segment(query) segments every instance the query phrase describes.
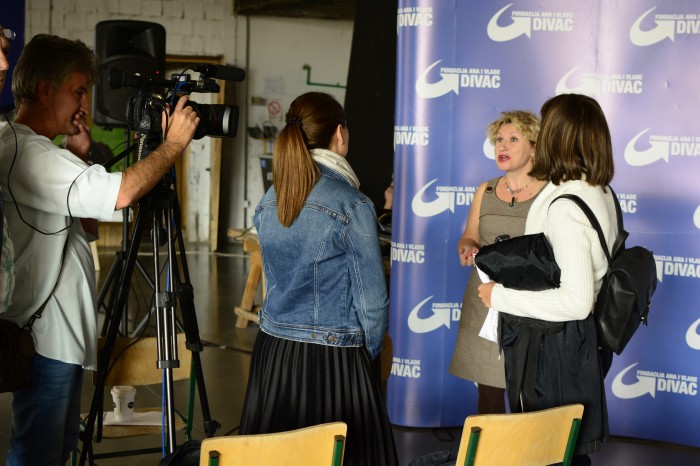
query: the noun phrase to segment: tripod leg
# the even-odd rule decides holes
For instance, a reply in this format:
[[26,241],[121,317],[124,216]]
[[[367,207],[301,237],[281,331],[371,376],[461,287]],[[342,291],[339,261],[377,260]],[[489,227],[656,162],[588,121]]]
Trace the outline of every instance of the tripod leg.
[[[169,245],[168,264],[168,284],[165,291],[161,291],[158,273],[160,269],[158,250],[160,243],[160,222],[162,218],[161,212],[153,211],[153,258],[156,275],[154,282],[154,289],[158,343],[158,367],[163,369],[164,404],[167,408],[165,415],[166,425],[163,426],[167,440],[167,449],[169,453],[173,453],[176,443],[175,417],[172,369],[180,366],[177,354],[177,336],[175,326],[175,311],[176,301],[175,296],[172,292],[172,271],[174,259],[174,255],[170,253],[171,248]],[[166,227],[170,230],[170,221],[169,214],[164,210]],[[168,234],[168,244],[170,244],[170,234]]]
[[179,269],[175,269],[173,275],[177,280],[177,290],[184,329],[187,341],[187,347],[192,353],[192,358],[197,384],[203,418],[204,430],[207,437],[213,437],[220,424],[211,418],[202,367],[200,354],[203,350],[203,345],[200,338],[194,303],[194,294],[189,275],[182,232],[180,228],[181,222],[179,204],[176,196],[173,203],[173,211],[175,230],[175,236],[179,250],[182,267],[184,282],[180,280]]
[[[121,248],[117,251],[109,272],[98,294],[97,301],[97,307],[98,311],[105,308],[105,317],[100,333],[101,338],[105,336],[107,332],[107,327],[111,318],[112,310],[115,306],[118,292],[116,287],[119,283],[115,280],[120,277],[126,260],[126,252],[125,248],[131,243],[128,237],[128,216],[125,214],[122,234],[124,235]],[[144,267],[137,257],[135,266],[150,289],[152,290],[154,286],[153,281],[146,271]],[[136,324],[131,334],[138,335],[143,328],[148,322],[152,309],[148,313],[140,323]],[[124,337],[128,335],[128,318],[122,322],[121,333]],[[109,297],[109,302],[105,306],[105,298]],[[124,312],[128,317],[128,311]]]
[[[155,311],[155,307],[151,306],[145,316],[141,320],[138,324],[135,324],[133,329],[131,333],[133,335],[140,335],[145,326],[149,323],[151,316]],[[151,290],[155,289],[154,288],[154,282],[148,274],[145,269],[141,262],[137,258],[136,267],[142,277],[147,283]]]
[[103,285],[103,286],[98,294],[97,301],[97,308],[99,309],[104,306],[104,300],[108,292],[113,284],[114,279],[118,276],[120,276],[122,261],[123,263],[123,255],[122,251],[117,251],[115,254],[115,258],[113,262]]
[[[127,207],[122,210],[122,240],[120,245],[120,249],[116,252],[115,259],[108,275],[101,289],[98,294],[97,301],[97,310],[101,309],[104,305],[104,299],[108,292],[111,290],[109,307],[105,308],[105,313],[106,317],[100,335],[105,337],[107,324],[111,316],[111,309],[113,309],[115,302],[116,291],[111,289],[114,284],[114,278],[121,276],[122,271],[125,259],[125,255],[128,248],[129,219],[129,215],[131,211],[131,207]],[[127,323],[125,320],[122,325],[122,334],[126,336],[127,328]],[[125,161],[126,166],[128,166],[128,156]],[[126,134],[128,144],[129,135]]]
[[[98,311],[104,307],[105,311],[105,317],[102,328],[100,332],[101,337],[106,335],[108,323],[111,318],[112,312],[116,295],[116,291],[111,288],[119,283],[114,280],[121,276],[123,268],[124,255],[122,251],[118,251],[115,255],[114,261],[111,266],[103,286],[98,295],[97,302],[97,307]],[[104,300],[110,290],[111,290],[110,301],[108,306],[104,306]]]
[[143,229],[143,211],[139,211],[134,230],[134,235],[128,250],[127,257],[120,280],[117,299],[110,318],[104,347],[98,361],[97,379],[89,413],[85,423],[85,429],[79,434],[83,443],[79,465],[83,466],[88,456],[92,457],[92,445],[95,422],[98,414],[101,410],[105,382],[114,346],[126,305],[130,288],[130,283]]

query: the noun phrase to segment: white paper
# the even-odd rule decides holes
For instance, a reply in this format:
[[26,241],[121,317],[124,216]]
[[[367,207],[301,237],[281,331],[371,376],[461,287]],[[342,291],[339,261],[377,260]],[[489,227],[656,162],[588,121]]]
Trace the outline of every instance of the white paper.
[[[498,311],[491,308],[489,308],[486,318],[479,333],[479,336],[493,342],[498,342]],[[477,271],[482,283],[487,283],[492,281],[487,274],[477,267]]]
[[492,281],[487,274],[480,269],[475,265],[478,275],[482,282],[483,283],[487,283]]
[[479,333],[479,336],[486,339],[494,342],[498,342],[498,311],[491,308],[489,308],[486,318]]
[[116,421],[113,410],[105,413],[103,423],[105,425],[125,425],[158,426],[162,426],[162,411],[134,412],[133,419]]

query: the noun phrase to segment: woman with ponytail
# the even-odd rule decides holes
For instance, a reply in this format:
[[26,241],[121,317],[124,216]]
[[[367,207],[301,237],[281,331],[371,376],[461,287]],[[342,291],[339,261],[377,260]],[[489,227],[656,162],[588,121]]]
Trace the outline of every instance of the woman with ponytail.
[[379,384],[370,362],[379,354],[388,323],[388,297],[377,233],[377,221],[373,202],[358,190],[359,182],[347,160],[349,136],[344,109],[331,95],[311,91],[296,98],[286,114],[286,124],[277,137],[273,155],[273,185],[257,206],[254,219],[260,241],[267,293],[260,314],[260,330],[254,346],[240,429],[241,435],[278,432],[329,422],[344,421],[348,426],[344,465],[389,466],[398,464],[392,432]]

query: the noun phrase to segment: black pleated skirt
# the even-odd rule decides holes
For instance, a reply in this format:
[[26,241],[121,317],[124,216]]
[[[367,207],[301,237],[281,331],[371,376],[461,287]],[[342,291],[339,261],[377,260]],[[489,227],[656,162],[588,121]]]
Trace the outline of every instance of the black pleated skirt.
[[250,374],[243,409],[240,430],[241,435],[281,432],[324,423],[342,421],[348,425],[344,461],[344,466],[388,466],[399,465],[391,427],[383,398],[366,350],[359,347],[338,347],[299,342],[275,337],[260,331],[255,342],[250,369]]

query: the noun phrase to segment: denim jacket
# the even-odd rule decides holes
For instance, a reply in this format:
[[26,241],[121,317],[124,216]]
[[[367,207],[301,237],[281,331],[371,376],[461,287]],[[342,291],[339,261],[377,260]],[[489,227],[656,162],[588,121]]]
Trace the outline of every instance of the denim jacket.
[[333,346],[365,346],[371,358],[378,356],[388,324],[388,298],[382,259],[378,242],[376,214],[371,200],[348,183],[341,175],[319,164],[321,176],[308,197],[299,215],[289,228],[282,226],[278,220],[274,187],[270,188],[257,206],[254,218],[260,241],[266,287],[266,295],[260,314],[260,327],[264,332],[280,338]]

